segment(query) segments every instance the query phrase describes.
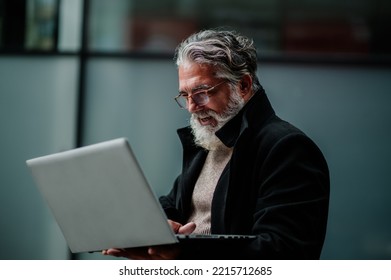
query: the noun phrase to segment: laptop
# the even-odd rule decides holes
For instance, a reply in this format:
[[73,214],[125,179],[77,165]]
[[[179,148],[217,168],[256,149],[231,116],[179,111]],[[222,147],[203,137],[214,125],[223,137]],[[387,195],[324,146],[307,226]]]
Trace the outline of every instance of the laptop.
[[194,242],[194,240],[225,240],[252,239],[256,236],[238,235],[176,235],[168,224],[166,216],[157,198],[144,175],[126,138],[119,138],[104,142],[32,159],[26,161],[37,187],[47,203],[64,236],[67,243],[72,253],[91,252],[99,251],[110,248],[128,248],[169,244],[174,244],[180,242]]

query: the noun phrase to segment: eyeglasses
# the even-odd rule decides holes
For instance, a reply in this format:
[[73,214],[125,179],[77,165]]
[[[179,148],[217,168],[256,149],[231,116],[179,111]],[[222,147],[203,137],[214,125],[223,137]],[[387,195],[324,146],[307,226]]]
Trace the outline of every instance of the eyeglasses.
[[175,100],[181,109],[188,109],[189,102],[189,98],[191,98],[194,103],[198,106],[202,106],[206,105],[209,101],[210,91],[211,91],[220,85],[226,82],[227,81],[224,81],[219,83],[214,86],[207,89],[203,89],[197,90],[193,93],[191,95],[187,93],[181,93],[175,97]]

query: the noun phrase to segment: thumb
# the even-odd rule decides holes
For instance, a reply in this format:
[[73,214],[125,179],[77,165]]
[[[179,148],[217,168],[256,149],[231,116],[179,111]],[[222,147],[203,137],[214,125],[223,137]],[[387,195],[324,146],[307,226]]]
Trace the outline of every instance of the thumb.
[[177,222],[171,221],[173,220],[168,219],[168,222],[172,229],[173,229],[174,233],[178,233],[179,231],[182,226],[183,225]]
[[190,222],[180,227],[178,231],[179,234],[188,234],[192,233],[195,229],[196,228],[196,224],[194,222]]

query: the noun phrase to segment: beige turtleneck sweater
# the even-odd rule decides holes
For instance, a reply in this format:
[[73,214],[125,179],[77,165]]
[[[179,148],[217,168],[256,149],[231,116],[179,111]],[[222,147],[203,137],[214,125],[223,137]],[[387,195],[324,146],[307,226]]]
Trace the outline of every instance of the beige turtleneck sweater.
[[217,149],[209,151],[205,162],[199,177],[195,185],[192,198],[192,212],[188,221],[195,222],[196,228],[193,234],[210,234],[211,228],[211,204],[215,188],[220,177],[225,167],[231,158],[233,149],[224,146]]

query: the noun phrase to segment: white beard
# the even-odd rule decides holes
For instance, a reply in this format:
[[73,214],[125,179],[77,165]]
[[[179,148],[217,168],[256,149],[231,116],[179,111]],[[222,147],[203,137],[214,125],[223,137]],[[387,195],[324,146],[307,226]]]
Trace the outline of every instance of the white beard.
[[[218,139],[214,132],[218,131],[222,127],[240,111],[243,107],[245,103],[239,92],[235,91],[232,91],[226,110],[222,113],[218,114],[210,110],[192,114],[190,120],[190,124],[194,138],[195,143],[205,149],[210,150],[216,150],[225,145]],[[204,126],[200,124],[198,118],[204,118],[209,116],[213,117],[217,121],[217,125],[215,126],[208,125]]]

